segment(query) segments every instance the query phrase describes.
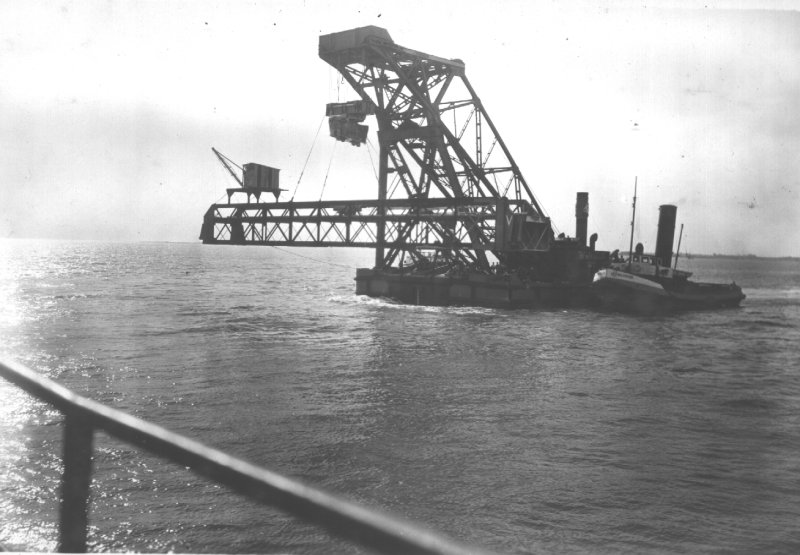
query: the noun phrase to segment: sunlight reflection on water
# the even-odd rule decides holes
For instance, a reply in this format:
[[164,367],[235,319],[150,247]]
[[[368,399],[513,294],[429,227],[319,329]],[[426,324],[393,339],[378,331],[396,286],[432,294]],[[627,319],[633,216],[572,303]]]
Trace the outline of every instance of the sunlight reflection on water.
[[[428,524],[448,534],[497,551],[700,551],[708,549],[795,551],[800,545],[791,535],[800,495],[796,482],[800,423],[799,355],[800,303],[797,267],[788,262],[747,263],[740,273],[728,262],[692,260],[696,273],[734,277],[748,296],[741,310],[697,313],[665,318],[637,318],[580,311],[508,311],[478,308],[413,307],[352,294],[354,272],[267,249],[183,245],[0,241],[5,266],[0,284],[2,352],[88,396],[273,469]],[[248,503],[184,471],[99,434],[96,443],[91,542],[97,550],[291,552],[348,552],[318,532]],[[46,551],[54,548],[61,426],[59,416],[5,383],[0,383],[0,513],[6,522],[0,542]],[[348,251],[320,251],[314,257],[370,265]]]

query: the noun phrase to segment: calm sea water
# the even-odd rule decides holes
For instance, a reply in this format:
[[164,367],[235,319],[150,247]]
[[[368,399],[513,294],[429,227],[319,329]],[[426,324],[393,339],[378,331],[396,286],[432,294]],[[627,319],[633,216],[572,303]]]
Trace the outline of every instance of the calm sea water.
[[[646,318],[590,312],[410,307],[354,296],[354,267],[371,265],[370,251],[253,248],[151,243],[137,244],[0,240],[0,355],[22,362],[82,394],[271,469],[427,525],[463,542],[506,553],[799,552],[800,544],[800,261],[693,259],[683,265],[701,279],[739,282],[748,296],[741,309]],[[355,551],[313,528],[246,501],[185,471],[99,434],[92,491],[91,542],[95,550],[322,553]],[[0,541],[10,547],[47,551],[55,548],[61,440],[60,415],[0,381]]]

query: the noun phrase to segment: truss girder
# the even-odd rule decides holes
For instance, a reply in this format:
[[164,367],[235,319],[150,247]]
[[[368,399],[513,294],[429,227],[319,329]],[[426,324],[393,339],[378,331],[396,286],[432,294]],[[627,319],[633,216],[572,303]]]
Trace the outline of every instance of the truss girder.
[[[479,254],[494,249],[499,205],[494,199],[461,199],[418,199],[404,200],[394,199],[381,202],[373,200],[314,202],[215,204],[210,207],[204,219],[203,242],[226,244],[252,244],[282,246],[325,246],[387,248],[387,258],[394,262],[402,253],[427,249],[445,250],[452,259],[468,263],[481,263]],[[510,201],[503,215],[529,213],[530,207],[526,202]],[[382,223],[384,227],[384,241],[379,240],[378,227]],[[483,239],[478,242],[473,239],[477,234]]]

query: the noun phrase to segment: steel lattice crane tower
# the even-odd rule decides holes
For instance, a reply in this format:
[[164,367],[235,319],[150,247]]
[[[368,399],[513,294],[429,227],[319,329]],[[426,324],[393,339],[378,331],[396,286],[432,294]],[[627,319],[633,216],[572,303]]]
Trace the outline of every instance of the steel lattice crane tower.
[[[595,271],[608,263],[608,252],[594,251],[595,236],[587,249],[588,194],[579,192],[576,208],[577,238],[554,237],[551,223],[521,173],[510,152],[466,76],[465,63],[419,52],[396,44],[386,30],[378,27],[366,27],[320,36],[319,55],[342,75],[359,99],[326,105],[331,137],[359,146],[368,140],[367,117],[376,117],[379,148],[377,198],[341,201],[250,203],[250,195],[266,186],[278,195],[277,169],[247,163],[241,189],[228,189],[228,204],[213,204],[206,213],[200,236],[204,243],[300,246],[354,246],[375,248],[375,268],[357,270],[357,293],[427,304],[537,305],[542,304],[572,304],[583,297]],[[270,180],[248,180],[247,168],[263,168]],[[247,192],[247,202],[231,203],[232,193]]]
[[[518,213],[523,214],[536,236],[527,242],[528,248],[546,250],[549,246],[549,222],[465,74],[465,64],[459,60],[449,60],[396,45],[385,30],[377,27],[367,27],[320,37],[319,56],[336,68],[376,116],[380,149],[378,199],[399,198],[492,199],[503,201],[510,190],[518,204]],[[458,242],[460,236],[468,235],[471,243],[494,244],[497,237],[489,221],[479,217],[474,220],[462,219],[456,229],[439,226],[437,230],[446,243]],[[414,228],[414,221],[409,221],[395,229],[387,253],[380,245],[376,250],[376,267],[388,267],[394,263]],[[487,267],[488,262],[483,250],[463,248],[451,252],[461,262]],[[464,206],[463,213],[485,216],[490,209]],[[386,240],[385,226],[378,226],[378,244]],[[503,262],[504,252],[501,240],[493,252]]]

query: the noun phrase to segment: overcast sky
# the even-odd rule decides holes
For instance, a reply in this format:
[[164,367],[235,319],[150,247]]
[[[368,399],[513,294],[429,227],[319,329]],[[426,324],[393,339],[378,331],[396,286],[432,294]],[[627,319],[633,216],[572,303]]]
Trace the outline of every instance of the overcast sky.
[[294,190],[310,147],[315,146],[295,199],[317,199],[330,162],[325,198],[373,198],[377,191],[368,148],[337,144],[323,130],[314,142],[327,102],[356,98],[317,55],[318,35],[366,25],[384,26],[398,44],[439,56],[465,60],[468,77],[539,200],[561,230],[574,235],[574,192],[590,192],[590,231],[600,234],[599,248],[626,248],[634,177],[639,181],[637,238],[652,250],[659,204],[678,204],[678,224],[685,223],[684,246],[691,252],[800,256],[800,13],[773,2],[770,10],[741,9],[754,3],[697,3],[711,7],[656,9],[632,3],[596,2],[566,9],[548,2],[353,2],[203,2],[23,2],[0,0],[0,237],[196,241],[204,212],[233,182],[210,152],[213,145],[238,163],[257,162],[281,168],[281,186]]

